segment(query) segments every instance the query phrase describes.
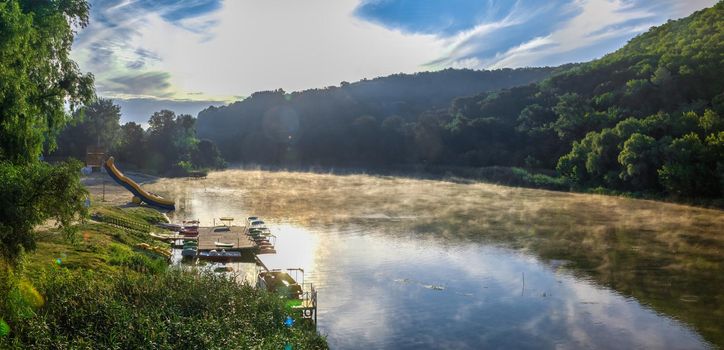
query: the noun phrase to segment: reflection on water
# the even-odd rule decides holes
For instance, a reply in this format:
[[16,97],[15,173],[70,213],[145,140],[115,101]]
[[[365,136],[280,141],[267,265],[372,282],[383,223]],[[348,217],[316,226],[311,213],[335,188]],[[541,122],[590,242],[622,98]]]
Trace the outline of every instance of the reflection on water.
[[[319,289],[319,327],[334,348],[583,348],[706,348],[706,343],[698,333],[721,345],[722,296],[721,255],[723,224],[722,212],[652,202],[511,188],[479,184],[469,185],[411,179],[247,171],[227,171],[211,174],[207,180],[164,180],[153,185],[155,191],[177,198],[179,210],[176,219],[197,218],[209,225],[215,217],[261,215],[277,236],[277,254],[263,259],[274,267],[305,267],[306,279]],[[253,264],[239,264],[236,269],[249,279],[255,274]]]

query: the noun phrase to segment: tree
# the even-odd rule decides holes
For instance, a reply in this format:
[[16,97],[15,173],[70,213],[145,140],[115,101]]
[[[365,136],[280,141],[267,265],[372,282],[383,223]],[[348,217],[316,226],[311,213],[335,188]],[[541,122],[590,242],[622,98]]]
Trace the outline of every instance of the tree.
[[641,189],[650,189],[658,186],[658,181],[657,170],[660,165],[660,154],[658,144],[655,139],[649,136],[635,133],[628,139],[624,143],[623,148],[618,157],[618,161],[623,167],[620,176],[622,180],[630,182],[634,188]]
[[717,162],[711,162],[712,158],[704,144],[697,134],[691,133],[675,140],[666,148],[666,159],[662,168],[658,170],[660,181],[670,194],[686,197],[704,196],[702,197],[716,196],[720,195],[720,181],[717,172]]
[[81,164],[76,161],[65,163],[55,166],[40,162],[34,162],[21,166],[16,165],[3,160],[0,164],[0,229],[0,256],[12,261],[23,251],[35,248],[35,244],[33,232],[34,227],[44,222],[49,218],[54,218],[67,229],[72,220],[79,214],[84,215],[83,201],[87,193],[79,181]]
[[216,169],[225,167],[225,163],[216,145],[211,140],[203,139],[198,142],[198,144],[192,155],[192,160],[193,164],[201,168],[212,168]]
[[0,135],[0,160],[7,160],[17,163],[28,163],[38,158],[46,141],[51,151],[55,145],[55,137],[71,117],[66,111],[66,105],[72,111],[91,100],[94,95],[92,74],[82,74],[69,55],[76,28],[87,26],[89,4],[83,0],[45,1],[23,1],[11,0],[0,3],[0,88]]
[[190,161],[191,155],[195,150],[199,141],[196,136],[195,125],[196,119],[187,114],[183,114],[176,117],[174,135],[172,141],[175,148],[175,153],[177,154],[177,158],[184,161]]
[[144,166],[144,155],[147,154],[144,137],[145,132],[141,126],[134,122],[129,122],[121,126],[119,142],[116,152],[119,160],[132,163],[139,167]]
[[95,145],[100,147],[111,148],[115,146],[118,140],[118,135],[120,128],[119,123],[121,115],[120,106],[114,104],[112,100],[100,98],[87,106],[83,108],[84,118],[89,129],[89,134],[96,136]]
[[51,151],[55,146],[55,138],[72,115],[65,110],[75,111],[82,105],[91,101],[94,94],[91,75],[81,73],[69,55],[76,28],[87,25],[89,4],[82,0],[46,1],[25,1],[10,0],[0,2],[0,136],[0,224],[0,257],[11,262],[24,250],[34,248],[33,227],[53,216],[65,227],[77,213],[83,214],[82,200],[85,194],[79,180],[80,163],[74,162],[53,166],[37,161],[45,143]]
[[162,110],[153,114],[149,119],[148,140],[149,151],[156,157],[149,157],[150,167],[156,169],[169,169],[175,163],[177,158],[176,149],[174,142],[174,137],[176,133],[176,116],[174,112],[169,110]]
[[109,150],[115,148],[119,140],[119,136],[120,128],[119,124],[121,113],[120,106],[114,104],[112,100],[100,98],[77,111],[74,122],[66,128],[60,133],[57,143],[58,149],[56,154],[67,156],[72,156],[82,159],[86,152],[87,146],[97,146]]

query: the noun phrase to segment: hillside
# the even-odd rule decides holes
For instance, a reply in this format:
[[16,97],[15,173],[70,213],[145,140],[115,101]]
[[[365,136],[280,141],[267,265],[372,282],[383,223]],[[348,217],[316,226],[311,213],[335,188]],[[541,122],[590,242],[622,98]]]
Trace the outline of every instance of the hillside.
[[[453,162],[474,165],[492,164],[525,165],[557,169],[575,185],[585,187],[602,187],[619,190],[653,192],[686,197],[721,196],[723,126],[721,118],[724,112],[724,64],[724,4],[720,3],[712,8],[700,11],[684,19],[669,22],[634,38],[623,48],[600,59],[574,67],[535,85],[459,99],[452,104],[448,114],[440,118],[441,129],[451,141],[449,157]],[[504,159],[489,159],[490,149],[505,153]]]
[[[199,113],[197,128],[199,137],[210,139],[216,143],[227,160],[278,164],[287,161],[307,163],[338,164],[342,162],[369,161],[355,157],[368,142],[350,142],[348,131],[370,128],[375,132],[381,128],[388,131],[393,138],[395,130],[407,122],[414,122],[423,111],[435,108],[445,108],[456,97],[532,83],[547,77],[555,70],[551,68],[527,68],[489,71],[459,70],[449,69],[436,72],[425,72],[414,74],[399,74],[351,83],[342,82],[341,86],[290,93],[279,91],[258,92],[246,99],[221,108],[211,107]],[[288,147],[293,147],[295,155],[283,154]]]

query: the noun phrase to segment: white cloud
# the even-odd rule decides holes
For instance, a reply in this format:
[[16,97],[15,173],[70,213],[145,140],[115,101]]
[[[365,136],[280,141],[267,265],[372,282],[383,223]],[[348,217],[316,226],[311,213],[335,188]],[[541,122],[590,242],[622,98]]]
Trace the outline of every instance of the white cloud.
[[[655,14],[634,7],[632,3],[619,0],[609,1],[577,0],[571,6],[580,10],[578,14],[562,25],[559,29],[554,31],[545,37],[538,37],[514,47],[490,60],[490,68],[531,66],[548,57],[598,45],[604,40],[625,35],[629,37],[633,34],[643,31],[655,23],[651,22],[643,27],[639,25],[627,25],[626,22],[653,18]],[[594,54],[587,59],[594,58],[598,55]]]
[[[646,31],[652,26],[660,24],[667,19],[686,16],[697,10],[714,4],[716,0],[670,1],[648,4],[643,1],[617,0],[575,0],[566,6],[559,7],[557,11],[570,14],[567,20],[561,21],[555,29],[549,32],[541,30],[540,35],[521,43],[511,42],[508,48],[494,54],[475,57],[479,65],[469,67],[491,69],[507,67],[518,67],[562,64],[574,61],[585,61],[597,58],[623,45],[627,39]],[[550,15],[549,8],[542,7],[531,13],[514,11],[496,26],[480,31],[474,30],[455,37],[452,45],[457,48],[438,62],[451,66],[463,65],[467,66],[478,49],[484,46],[487,39],[500,35],[505,35],[506,28],[523,23],[530,26],[530,31],[535,32],[537,28],[527,22],[533,17]]]
[[[129,10],[125,3],[106,10],[106,15],[120,17],[121,27],[110,28],[102,23],[94,23],[86,29],[74,49],[74,55],[83,68],[96,74],[101,94],[119,98],[140,97],[167,98],[168,93],[178,98],[231,100],[233,95],[248,95],[254,91],[281,88],[290,91],[338,84],[342,80],[350,81],[401,72],[413,72],[421,70],[421,65],[439,56],[444,50],[444,41],[432,35],[405,34],[357,19],[351,14],[357,4],[357,0],[336,0],[332,1],[224,1],[221,9],[210,14],[171,23],[155,12],[143,13]],[[169,87],[153,95],[131,96],[107,83],[120,75],[139,74],[160,70],[169,73]],[[99,42],[113,49],[111,64],[93,63],[93,44]],[[159,60],[144,59],[136,52],[140,49],[154,53]],[[142,69],[133,69],[126,67],[142,61],[144,65]],[[188,95],[200,91],[204,95]],[[118,37],[119,31],[127,34]]]

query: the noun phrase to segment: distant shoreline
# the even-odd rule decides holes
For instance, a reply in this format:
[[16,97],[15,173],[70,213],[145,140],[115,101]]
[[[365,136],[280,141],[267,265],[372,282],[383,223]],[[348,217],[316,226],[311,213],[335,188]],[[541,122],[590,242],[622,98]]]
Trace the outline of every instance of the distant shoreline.
[[512,187],[518,187],[572,193],[602,195],[652,201],[690,206],[709,209],[724,210],[724,198],[714,199],[677,198],[641,193],[625,192],[602,188],[577,188],[572,186],[562,178],[556,176],[555,172],[547,169],[527,169],[518,167],[498,166],[476,167],[449,166],[414,164],[380,167],[340,166],[324,166],[316,165],[288,167],[273,165],[230,163],[226,170],[253,170],[315,173],[341,175],[350,175],[363,174],[375,176],[389,176],[444,181],[458,183],[484,183]]

